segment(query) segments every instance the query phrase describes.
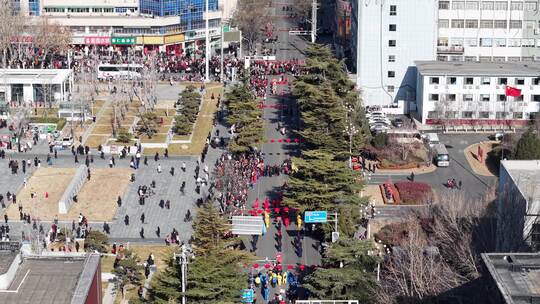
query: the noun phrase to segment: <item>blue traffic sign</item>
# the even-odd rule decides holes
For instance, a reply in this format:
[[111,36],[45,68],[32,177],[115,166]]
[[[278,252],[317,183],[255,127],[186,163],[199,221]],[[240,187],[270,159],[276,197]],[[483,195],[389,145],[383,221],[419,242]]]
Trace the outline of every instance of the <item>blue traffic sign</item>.
[[306,211],[304,215],[304,219],[305,223],[326,223],[327,221],[327,211]]
[[254,292],[253,289],[245,289],[243,290],[242,291],[242,302],[245,303],[253,303]]

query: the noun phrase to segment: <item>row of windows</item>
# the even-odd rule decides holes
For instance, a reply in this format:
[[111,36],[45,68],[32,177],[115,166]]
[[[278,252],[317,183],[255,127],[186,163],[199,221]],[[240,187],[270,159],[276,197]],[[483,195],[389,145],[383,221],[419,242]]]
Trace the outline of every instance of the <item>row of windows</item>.
[[[492,80],[491,77],[463,77],[462,81],[464,85],[490,85]],[[441,84],[443,79],[439,77],[429,77],[429,84]],[[506,77],[498,77],[496,83],[498,85],[507,85],[509,79]],[[453,85],[457,84],[458,77],[446,77],[446,84]],[[518,77],[513,79],[513,85],[525,85],[525,78],[520,78]],[[540,78],[533,78],[531,82],[534,85],[540,85]]]
[[47,13],[91,13],[89,12],[96,13],[125,13],[128,11],[135,12],[137,8],[117,7],[119,8],[101,7],[86,8],[82,7],[69,7],[65,8],[53,7],[45,7],[44,10]]
[[[472,102],[476,101],[481,102],[491,102],[491,94],[481,94],[477,95],[471,94],[461,94],[460,100],[466,102]],[[454,102],[458,100],[457,94],[439,94],[435,93],[433,94],[429,94],[428,97],[429,101],[438,101],[442,100],[450,102]],[[504,94],[496,94],[496,102],[502,102],[507,101],[507,96]],[[530,100],[536,102],[540,102],[540,95],[536,94],[534,95],[530,95]],[[515,97],[511,100],[518,102],[523,101],[523,95]]]
[[447,19],[439,19],[438,24],[438,28],[470,28],[474,29],[478,28],[495,29],[522,29],[525,23],[527,29],[534,29],[535,25],[535,21],[527,21],[523,22],[522,20],[510,20],[509,22],[506,20],[489,20],[467,19],[452,19],[451,21]]
[[522,112],[508,112],[498,111],[493,114],[493,112],[485,111],[480,111],[476,112],[472,111],[461,111],[463,112],[455,111],[446,111],[443,113],[439,113],[439,111],[428,111],[427,118],[433,119],[440,118],[457,119],[462,118],[469,119],[473,118],[484,119],[496,118],[494,119],[511,119],[509,118],[518,119],[524,119],[526,115]]
[[449,46],[456,47],[518,47],[540,47],[540,39],[526,38],[451,38],[450,40],[447,38],[439,38],[438,41],[438,47],[445,47]]
[[[450,1],[439,1],[439,10],[450,10],[448,9],[456,10],[508,10],[508,2],[496,1],[453,1],[450,6]],[[538,6],[537,2],[529,1],[525,2],[513,1],[510,4],[510,10],[524,11],[536,11]]]
[[470,62],[501,62],[508,61],[512,62],[527,61],[540,61],[540,57],[528,56],[518,57],[520,56],[507,56],[509,57],[501,56],[464,56],[454,55],[448,56],[444,55],[440,55],[436,57],[438,61],[446,61],[459,62],[463,61]]

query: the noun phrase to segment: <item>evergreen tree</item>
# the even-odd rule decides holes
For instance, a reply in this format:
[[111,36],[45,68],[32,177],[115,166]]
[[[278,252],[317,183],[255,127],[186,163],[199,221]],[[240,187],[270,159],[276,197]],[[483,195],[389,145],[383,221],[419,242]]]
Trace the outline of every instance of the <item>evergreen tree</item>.
[[214,250],[219,250],[223,248],[228,247],[238,242],[238,238],[233,237],[225,238],[225,235],[230,231],[230,227],[226,219],[221,216],[216,208],[212,206],[211,202],[207,202],[198,210],[197,215],[193,223],[193,228],[192,243],[194,252],[196,256],[205,255]]
[[375,278],[374,273],[378,260],[367,253],[374,249],[371,241],[341,238],[338,242],[331,245],[323,261],[324,268],[318,268],[312,273],[306,277],[305,282],[303,286],[310,291],[312,297],[318,299],[331,299],[340,300],[355,299],[368,304],[371,296],[370,292],[375,285]]
[[85,249],[90,252],[99,251],[97,252],[105,253],[107,252],[108,240],[108,239],[107,235],[97,230],[91,230],[88,234],[85,240],[84,245]]
[[261,116],[261,111],[258,106],[256,99],[247,85],[235,85],[231,90],[225,94],[225,105],[227,106],[229,113],[227,119],[228,125],[235,125],[235,135],[229,147],[232,153],[237,153],[246,152],[259,145],[263,138],[263,122]]
[[163,304],[169,303],[182,297],[181,269],[175,259],[171,256],[168,261],[166,268],[156,273],[152,278],[149,291],[149,299],[152,303]]
[[528,129],[522,136],[517,143],[515,150],[514,157],[512,158],[519,160],[536,160],[540,159],[540,139],[535,133],[532,128]]
[[142,273],[142,267],[139,263],[139,258],[132,250],[126,249],[124,253],[124,257],[119,261],[118,266],[113,271],[117,279],[119,286],[120,291],[125,289],[123,288],[129,284],[137,286],[142,284],[144,277]]

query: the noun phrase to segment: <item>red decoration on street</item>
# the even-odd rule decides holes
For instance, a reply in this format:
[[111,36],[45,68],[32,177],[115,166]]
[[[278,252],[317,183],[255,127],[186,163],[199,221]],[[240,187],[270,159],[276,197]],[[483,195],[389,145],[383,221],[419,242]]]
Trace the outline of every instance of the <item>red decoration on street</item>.
[[280,209],[278,208],[274,208],[274,212],[277,213],[279,213]]
[[297,139],[296,137],[294,140],[295,143],[298,143],[299,141],[298,137]]
[[506,96],[518,97],[522,95],[521,92],[521,90],[517,88],[511,87],[507,85],[506,88]]
[[255,263],[253,264],[253,268],[257,268],[255,269],[259,268],[259,264]]
[[272,266],[270,264],[266,263],[264,266],[264,268],[268,269]]
[[289,208],[288,207],[284,207],[283,210],[286,214],[287,213],[289,212]]
[[287,269],[291,270],[295,267],[293,265],[289,265],[288,264]]
[[289,143],[291,142],[291,139],[286,139],[286,142]]
[[258,209],[257,212],[258,214],[262,214],[263,212],[263,210],[262,209]]
[[305,268],[305,266],[303,265],[299,265],[299,268],[302,272]]
[[45,192],[45,198],[48,198],[49,196],[48,192]]
[[271,139],[271,143],[274,143],[276,141],[273,139]]
[[277,265],[276,268],[279,272],[280,271],[282,270],[282,265]]
[[282,139],[279,139],[278,142],[281,143],[282,141]]
[[284,224],[286,228],[288,228],[290,221],[288,217],[285,217],[284,220]]

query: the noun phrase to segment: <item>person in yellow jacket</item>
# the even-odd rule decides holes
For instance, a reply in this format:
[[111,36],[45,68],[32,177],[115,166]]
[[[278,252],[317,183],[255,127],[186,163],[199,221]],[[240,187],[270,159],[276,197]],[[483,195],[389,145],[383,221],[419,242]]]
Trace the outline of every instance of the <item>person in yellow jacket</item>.
[[269,228],[270,222],[270,217],[268,213],[266,211],[264,214],[264,219],[266,227]]
[[279,274],[278,272],[277,277],[278,285],[281,286],[283,282],[283,278],[280,272]]
[[297,229],[300,230],[302,225],[302,219],[301,214],[297,214]]
[[286,286],[287,282],[287,272],[284,272],[282,276],[283,284],[285,284]]

